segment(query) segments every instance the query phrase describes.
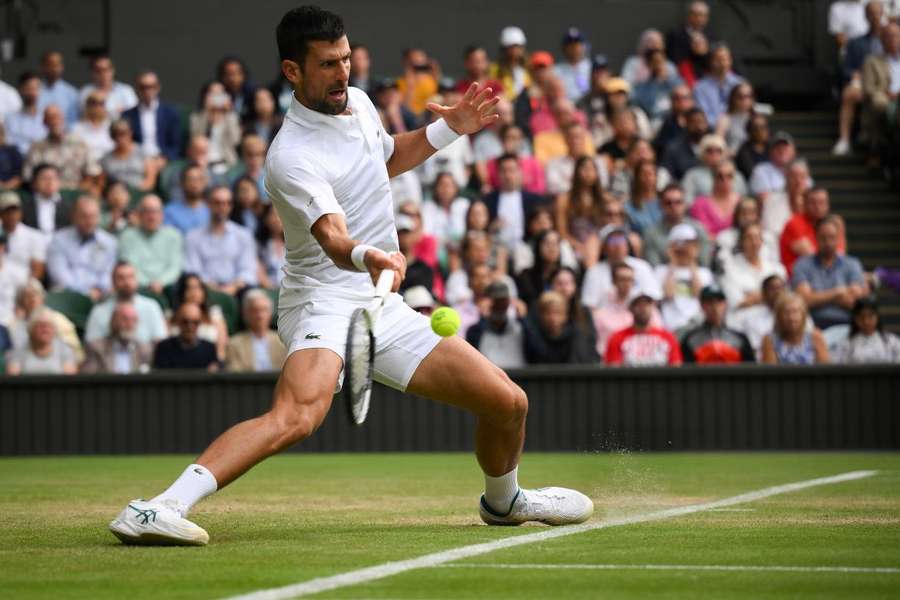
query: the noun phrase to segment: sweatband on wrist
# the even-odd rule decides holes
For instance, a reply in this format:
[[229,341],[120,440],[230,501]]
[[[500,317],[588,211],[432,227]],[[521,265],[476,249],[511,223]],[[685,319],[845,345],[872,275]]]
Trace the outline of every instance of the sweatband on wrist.
[[364,272],[368,272],[368,269],[364,261],[366,252],[370,250],[378,250],[374,246],[363,244],[358,244],[351,250],[351,262],[358,271]]
[[441,118],[429,124],[426,128],[426,137],[428,141],[435,149],[439,150],[449,145],[455,141],[461,136],[451,129],[444,119]]

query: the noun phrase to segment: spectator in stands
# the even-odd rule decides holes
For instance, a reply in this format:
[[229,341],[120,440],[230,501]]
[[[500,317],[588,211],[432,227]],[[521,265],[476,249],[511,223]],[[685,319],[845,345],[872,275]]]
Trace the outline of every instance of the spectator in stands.
[[42,279],[45,273],[47,245],[49,241],[46,235],[37,230],[22,223],[21,200],[15,192],[8,191],[0,193],[0,232],[6,239],[6,256],[4,260],[16,265],[36,279]]
[[241,162],[239,167],[235,169],[230,183],[234,185],[238,178],[245,177],[250,178],[256,185],[261,199],[268,202],[264,184],[264,166],[267,147],[266,142],[256,134],[247,134],[240,143],[240,150]]
[[622,110],[613,114],[611,121],[613,138],[598,149],[598,153],[614,166],[614,170],[618,171],[622,162],[625,158],[628,150],[638,138],[636,117],[630,110]]
[[747,139],[739,149],[735,158],[736,165],[744,177],[749,180],[756,166],[768,160],[769,142],[769,128],[768,119],[762,114],[753,114],[749,119],[747,125]]
[[6,375],[35,374],[73,374],[77,372],[75,357],[70,347],[65,344],[58,338],[54,321],[45,309],[38,309],[33,313],[28,322],[28,346],[10,351],[6,363]]
[[666,46],[669,56],[673,63],[678,64],[691,55],[692,38],[698,34],[707,36],[706,28],[708,24],[710,11],[707,3],[702,1],[693,1],[688,6],[685,21],[683,25],[667,33],[666,40]]
[[725,268],[721,280],[721,284],[729,303],[730,314],[735,314],[763,303],[764,299],[762,290],[764,281],[774,274],[783,279],[787,276],[784,267],[778,262],[768,259],[764,251],[763,232],[760,224],[750,222],[740,230],[737,246],[739,252],[732,255]]
[[[512,104],[502,97],[502,93],[498,93],[501,97],[496,106],[495,111],[499,118],[481,130],[475,137],[473,143],[473,152],[476,163],[477,175],[482,186],[482,193],[487,193],[491,188],[489,181],[489,174],[487,170],[487,164],[491,161],[506,153],[499,133],[506,127],[515,125]],[[512,149],[514,154],[519,155],[519,148]]]
[[434,236],[439,248],[445,248],[447,244],[459,242],[465,233],[465,217],[471,201],[461,195],[453,177],[448,172],[438,174],[432,187],[431,199],[424,202],[421,208],[423,227],[425,233]]
[[200,306],[192,303],[184,303],[177,309],[175,320],[179,333],[160,342],[155,349],[152,365],[154,369],[204,369],[211,372],[219,371],[219,363],[215,346],[198,335],[198,330],[202,323],[202,312]]
[[[741,235],[744,228],[754,224],[762,227],[760,219],[760,203],[758,199],[750,195],[741,199],[735,208],[731,227],[720,232],[715,239],[716,251],[716,271],[727,273],[735,256],[741,253]],[[781,264],[778,237],[761,228],[762,247],[760,251],[760,261]]]
[[[542,194],[547,193],[545,180],[544,169],[540,162],[532,156],[528,141],[522,129],[516,124],[503,126],[499,133],[503,154],[513,154],[517,156],[523,176],[523,188],[531,193]],[[499,185],[499,178],[497,166],[497,157],[487,162],[487,172],[489,187],[495,190]]]
[[283,123],[283,115],[277,111],[276,101],[269,89],[260,86],[254,93],[253,99],[252,112],[242,123],[243,135],[253,134],[260,137],[267,145],[271,143]]
[[664,61],[666,78],[673,76],[677,77],[677,70],[674,64],[667,60],[665,54],[665,41],[662,33],[655,29],[647,29],[641,33],[635,54],[631,55],[624,61],[621,71],[621,77],[627,81],[633,86],[637,86],[653,77],[653,67],[651,63],[652,56],[656,53],[662,52]]
[[564,83],[567,97],[573,102],[579,100],[590,88],[591,61],[586,55],[586,41],[582,32],[577,27],[569,27],[564,36],[562,43],[562,51],[565,61],[556,65],[556,74]]
[[195,228],[187,234],[185,240],[185,269],[200,276],[210,288],[233,296],[246,287],[257,285],[257,268],[253,235],[249,230],[228,220],[232,207],[232,193],[227,187],[218,186],[211,189],[208,196],[208,203],[210,219],[208,226]]
[[865,14],[866,0],[836,0],[830,4],[828,16],[828,32],[834,37],[840,56],[844,56],[848,42],[857,37],[865,35],[869,28]]
[[628,150],[621,169],[613,176],[609,186],[609,191],[615,196],[623,198],[630,198],[633,189],[635,169],[641,161],[645,161],[653,164],[655,171],[655,191],[660,191],[668,185],[672,180],[671,176],[665,168],[658,165],[656,161],[656,154],[650,142],[644,139],[637,139]]
[[519,27],[507,26],[501,32],[499,41],[500,49],[498,61],[490,65],[489,77],[500,82],[503,86],[505,97],[510,101],[515,101],[519,94],[531,84],[530,75],[525,65],[526,59],[526,49],[527,41],[524,33]]
[[850,311],[856,300],[866,295],[868,291],[861,264],[856,258],[842,255],[839,250],[842,236],[843,225],[835,215],[829,215],[818,221],[815,228],[817,243],[816,253],[798,259],[794,266],[792,281],[792,286],[808,305],[815,324],[823,330],[834,325],[850,323]]
[[277,371],[283,365],[287,352],[276,331],[270,328],[273,312],[272,300],[265,292],[255,289],[246,293],[243,299],[243,316],[247,330],[232,337],[229,341],[226,350],[225,369],[232,372],[254,372]]
[[690,210],[690,215],[704,226],[711,239],[715,238],[722,232],[732,226],[734,213],[741,199],[741,195],[735,188],[735,179],[740,176],[732,161],[725,161],[714,167],[713,176],[714,181],[711,195],[699,195]]
[[265,206],[256,235],[260,267],[259,282],[262,287],[269,289],[278,289],[284,274],[283,269],[286,263],[286,250],[283,224],[274,206],[270,204]]
[[808,330],[806,326],[808,315],[807,306],[802,297],[791,292],[784,292],[777,300],[774,311],[774,330],[763,338],[761,352],[763,364],[803,365],[822,364],[830,362],[826,342],[821,332],[817,329]]
[[534,265],[522,271],[517,278],[518,297],[529,307],[540,295],[550,287],[550,277],[561,267],[561,239],[559,233],[552,229],[544,231],[537,235],[533,242]]
[[215,174],[223,173],[237,162],[238,157],[235,149],[240,142],[241,132],[240,123],[231,98],[221,83],[213,82],[206,85],[201,96],[201,104],[198,110],[190,114],[190,135],[195,136],[204,136],[208,137],[209,167]]
[[54,104],[60,107],[64,114],[67,126],[71,127],[77,121],[81,107],[78,89],[63,79],[65,67],[62,52],[52,50],[45,53],[41,59],[40,69],[42,78],[39,105],[44,106]]
[[[534,265],[535,259],[533,248],[538,237],[546,231],[554,230],[558,232],[554,227],[553,214],[550,207],[542,205],[531,211],[526,217],[526,230],[524,238],[518,242],[511,255],[513,271],[517,275]],[[569,242],[560,238],[560,264],[573,269],[579,269],[579,265],[573,249]]]
[[29,338],[28,329],[28,323],[31,317],[39,310],[44,310],[54,322],[57,333],[62,342],[71,348],[77,362],[84,356],[80,340],[74,325],[65,315],[49,308],[44,305],[45,289],[38,279],[31,278],[16,292],[16,317],[9,328],[13,348],[19,349],[27,347]]
[[857,108],[863,101],[862,68],[868,56],[882,51],[881,35],[884,23],[884,6],[880,0],[870,0],[865,6],[865,17],[868,24],[868,31],[863,35],[853,38],[848,42],[841,72],[843,86],[839,122],[839,137],[833,149],[834,155],[847,155],[851,153],[851,134]]
[[727,112],[728,107],[727,101],[734,87],[744,82],[743,78],[733,72],[732,68],[733,64],[732,55],[728,46],[724,44],[719,44],[712,47],[710,54],[710,69],[708,74],[697,82],[694,91],[697,104],[705,113],[708,123],[717,124],[720,116]]
[[424,286],[432,295],[435,276],[435,270],[424,261],[418,258],[414,252],[416,244],[423,235],[418,230],[416,222],[411,216],[404,214],[398,214],[395,220],[395,224],[397,231],[399,251],[405,256],[407,264],[406,276],[401,284],[400,293],[413,286]]
[[440,69],[436,62],[428,56],[424,49],[413,47],[403,51],[403,65],[404,73],[397,81],[399,91],[407,108],[415,115],[423,115],[426,111],[426,103],[439,92],[438,82],[441,78]]
[[595,160],[588,156],[582,156],[576,160],[573,167],[572,180],[569,192],[560,194],[555,201],[555,220],[557,229],[574,250],[581,263],[590,263],[597,256],[599,248],[598,234],[601,220],[600,214],[605,200],[604,196],[602,180]]
[[685,131],[687,123],[687,113],[695,107],[693,95],[689,87],[683,84],[675,87],[669,97],[670,109],[662,117],[661,123],[653,141],[654,152],[660,157],[671,142],[682,135]]
[[616,264],[625,263],[633,268],[638,291],[649,293],[654,297],[661,297],[661,290],[651,267],[647,262],[633,255],[628,237],[628,233],[623,227],[609,226],[600,232],[602,246],[600,261],[588,269],[583,282],[582,295],[582,303],[586,306],[593,308],[600,308],[608,301],[612,285],[612,269]]
[[[818,223],[830,213],[830,205],[828,192],[824,188],[816,187],[806,190],[804,197],[804,208],[802,213],[796,214],[787,222],[780,238],[780,248],[781,260],[790,275],[793,271],[794,264],[798,258],[815,254],[817,250],[817,242],[816,229]],[[846,242],[843,221],[838,218],[835,222],[839,229],[838,253],[843,255],[846,251]]]
[[767,196],[762,213],[762,224],[764,229],[768,234],[780,237],[788,221],[794,216],[803,213],[804,197],[812,183],[808,163],[803,159],[796,159],[788,164],[786,171],[786,182],[784,191],[771,193]]
[[652,123],[659,124],[662,120],[671,106],[671,93],[683,83],[674,66],[667,60],[663,50],[649,50],[645,57],[649,70],[648,76],[642,81],[634,85],[634,98],[636,103],[647,115]]
[[106,175],[113,180],[123,182],[134,190],[149,191],[155,188],[160,163],[156,160],[145,155],[141,147],[135,144],[131,127],[128,121],[124,119],[118,119],[110,127],[110,135],[114,141],[114,148],[102,158],[101,165]]
[[[610,291],[608,301],[601,307],[593,310],[592,317],[595,328],[598,354],[606,357],[609,339],[614,333],[629,327],[633,324],[633,317],[630,306],[632,300],[640,294],[635,288],[635,281],[634,270],[627,263],[619,263],[613,267],[612,272],[613,287]],[[656,328],[662,328],[662,318],[655,303],[652,303],[649,325]]]
[[719,118],[715,126],[715,132],[726,140],[729,155],[736,156],[741,147],[748,139],[748,124],[754,113],[754,106],[755,96],[753,88],[747,81],[735,85],[728,97],[727,110]]
[[640,160],[634,168],[633,172],[631,189],[625,207],[627,215],[633,229],[639,234],[662,222],[662,214],[659,203],[657,189],[658,171],[654,162],[646,160]]
[[[6,116],[21,109],[22,105],[19,95],[15,88],[7,83],[0,77],[0,120],[4,120]],[[1,76],[3,71],[0,71]]]
[[23,168],[23,176],[30,179],[35,168],[40,164],[47,163],[54,165],[58,170],[61,187],[68,189],[80,188],[98,195],[100,190],[101,168],[91,157],[90,150],[84,142],[65,133],[65,122],[61,109],[51,104],[44,112],[44,121],[48,132],[46,138],[34,143],[26,156]]
[[785,169],[796,157],[796,149],[793,137],[785,131],[779,131],[773,136],[769,150],[768,160],[757,165],[753,170],[750,182],[750,191],[765,203],[768,195],[774,192],[784,191],[786,183]]
[[668,259],[668,238],[670,230],[681,223],[686,223],[692,226],[698,234],[699,252],[699,264],[707,266],[711,263],[712,247],[704,227],[698,222],[687,216],[687,207],[681,187],[674,183],[666,186],[660,194],[660,205],[663,218],[659,224],[649,227],[643,232],[644,246],[643,256],[652,265],[664,264]]
[[167,161],[176,160],[181,154],[183,133],[179,113],[174,106],[160,100],[161,85],[157,73],[145,69],[138,76],[136,81],[139,103],[134,107],[124,112],[121,117],[129,122],[135,140],[146,157],[156,159],[159,168]]
[[117,306],[122,303],[133,304],[138,317],[133,339],[141,343],[154,343],[166,337],[168,333],[165,319],[160,306],[156,300],[138,294],[138,283],[135,268],[127,263],[119,262],[112,272],[112,290],[110,297],[94,305],[86,322],[84,337],[88,343],[106,337],[109,333],[110,320]]
[[45,138],[47,134],[42,107],[39,105],[40,91],[40,80],[37,74],[32,72],[25,72],[20,75],[18,82],[18,90],[21,101],[21,109],[6,116],[5,123],[6,135],[9,142],[16,146],[21,155],[26,155],[34,143]]
[[106,327],[108,333],[101,338],[88,342],[86,346],[85,359],[80,368],[80,373],[101,373],[120,374],[143,373],[149,371],[153,356],[153,346],[138,339],[138,331],[140,318],[135,306],[129,302],[117,302]]
[[[566,137],[565,131],[568,126],[574,123],[584,128],[587,122],[587,117],[578,111],[573,103],[563,96],[562,83],[557,79],[551,79],[545,87],[545,103],[532,113],[530,127],[533,134],[533,145],[535,157],[543,164],[547,164],[554,159],[566,155],[569,150]],[[588,135],[581,138],[582,146],[575,146],[581,154],[594,154],[594,147]]]
[[624,111],[632,113],[634,117],[637,137],[644,139],[650,139],[653,134],[649,119],[645,113],[632,99],[631,93],[632,89],[628,82],[621,78],[609,78],[606,83],[607,102],[605,114],[606,118],[605,131],[603,122],[600,126],[600,132],[595,131],[595,136],[599,135],[598,141],[600,146],[605,143],[613,136],[612,125],[612,118],[616,113]]
[[22,179],[21,175],[23,159],[16,146],[7,142],[5,127],[1,119],[0,121],[0,190],[11,190],[19,188],[22,184]]
[[639,292],[630,299],[628,304],[632,319],[631,325],[614,333],[610,338],[604,356],[604,363],[611,366],[680,366],[682,362],[681,350],[677,341],[670,331],[652,324],[655,305],[654,299],[648,294]]
[[138,218],[138,225],[127,228],[119,237],[119,259],[133,265],[136,271],[138,285],[148,288],[156,294],[162,293],[164,287],[175,282],[182,270],[183,254],[183,240],[181,235],[175,228],[163,224],[163,203],[157,195],[149,194],[142,199],[137,210]]
[[165,223],[174,227],[184,234],[208,225],[210,218],[210,211],[205,201],[205,191],[209,181],[205,170],[201,165],[190,164],[182,170],[180,178],[183,192],[183,200],[170,201],[166,206],[164,211]]
[[368,47],[362,44],[355,43],[351,45],[349,85],[364,90],[367,94],[371,94],[374,88],[375,81],[371,74],[371,59]]
[[[736,171],[735,165],[728,160],[728,151],[725,139],[716,134],[708,134],[700,141],[700,158],[701,162],[687,171],[681,181],[687,202],[693,208],[696,200],[700,197],[717,200],[723,200],[727,198],[732,201],[738,196],[746,195],[748,187],[746,181],[740,173]],[[727,179],[717,179],[716,174],[723,171],[730,175]]]
[[660,303],[663,322],[668,329],[675,331],[688,326],[698,319],[701,311],[698,299],[701,289],[713,283],[713,277],[709,269],[698,264],[699,249],[697,232],[692,226],[682,223],[672,228],[668,234],[668,263],[655,266],[655,274],[663,293]]
[[[189,303],[195,304],[201,308],[201,323],[198,330],[199,337],[215,345],[220,360],[224,360],[228,339],[228,327],[221,307],[210,303],[208,297],[208,289],[199,277],[192,273],[182,273],[174,287],[174,296],[173,307],[177,310],[182,304]],[[174,320],[170,324],[170,331],[173,335],[178,333],[178,323]]]
[[0,325],[8,326],[13,321],[16,290],[27,282],[29,278],[29,271],[20,265],[11,261],[6,257],[7,249],[7,239],[5,234],[0,230]]
[[490,65],[487,53],[483,47],[477,46],[469,46],[464,50],[463,59],[463,67],[465,72],[465,76],[456,82],[456,91],[463,94],[466,92],[473,83],[478,83],[481,88],[488,87],[492,88],[492,96],[503,95],[503,84],[489,76]]
[[[508,283],[505,279],[497,278],[486,263],[471,263],[466,269],[453,272],[448,279],[447,301],[460,315],[461,323],[458,333],[461,337],[465,337],[469,328],[478,322],[488,311],[490,300],[486,294],[487,288],[493,280],[501,280]],[[461,273],[459,289],[452,294],[451,281],[457,273]],[[515,295],[511,293],[511,297],[515,297]]]
[[576,108],[587,116],[588,128],[593,138],[593,145],[596,146],[606,142],[599,135],[599,129],[605,123],[607,102],[606,86],[611,76],[607,56],[603,54],[596,54],[592,60],[591,81],[589,90],[576,104]]
[[[570,266],[560,266],[550,277],[549,289],[561,294],[568,304],[568,321],[585,336],[589,339],[591,344],[595,347],[599,347],[596,343],[596,331],[590,310],[581,303],[581,296],[578,284],[578,273],[576,269]],[[598,349],[598,355],[602,354]]]
[[444,293],[443,281],[439,269],[439,253],[440,249],[436,239],[432,236],[424,232],[420,204],[412,201],[405,201],[399,206],[396,217],[406,216],[412,220],[410,234],[411,252],[419,260],[425,263],[433,271],[433,281],[431,290],[437,298],[444,299]]
[[680,180],[690,168],[696,166],[699,162],[699,144],[710,129],[704,112],[698,108],[688,110],[685,117],[685,127],[684,132],[673,139],[666,147],[663,154],[663,164],[676,180]]
[[242,119],[247,117],[252,110],[254,86],[250,81],[246,66],[242,60],[235,56],[225,56],[219,62],[216,69],[216,81],[222,85],[224,90],[229,96],[230,104],[236,115]]
[[36,166],[31,181],[32,196],[25,199],[22,208],[22,221],[27,225],[40,231],[48,237],[56,231],[67,226],[71,223],[72,204],[61,197],[60,190],[59,170],[53,165],[44,163]]
[[[610,227],[619,228],[626,232],[627,239],[632,252],[636,256],[642,256],[643,252],[643,241],[640,235],[633,231],[629,222],[625,209],[624,202],[621,198],[608,194],[604,198],[599,214],[598,226],[601,232],[606,228]],[[593,256],[586,257],[586,265],[592,265],[597,257]]]
[[113,149],[115,145],[110,132],[111,121],[106,111],[104,92],[94,91],[86,97],[83,118],[72,125],[70,131],[72,136],[81,140],[88,146],[92,160],[99,162],[103,157]]
[[755,362],[754,350],[745,335],[724,325],[727,308],[726,297],[723,291],[716,285],[709,285],[702,290],[700,296],[701,305],[704,315],[704,323],[685,333],[682,342],[682,355],[686,363],[708,364],[750,362]]
[[[447,171],[453,176],[457,186],[461,189],[468,187],[469,181],[472,176],[475,161],[470,136],[464,135],[435,153],[414,171],[423,186],[428,186],[432,185],[438,173]],[[445,96],[444,104],[452,104]]]
[[536,311],[525,320],[525,356],[528,364],[596,364],[599,360],[593,341],[583,330],[577,328],[569,321],[568,303],[562,295],[554,291],[546,291],[538,298]]
[[553,195],[565,194],[571,190],[576,163],[584,156],[592,157],[599,184],[604,189],[608,184],[610,179],[607,162],[603,157],[595,156],[593,149],[590,145],[591,140],[583,126],[576,121],[572,121],[561,127],[566,147],[566,155],[554,158],[546,163],[546,180],[547,192]]
[[403,104],[403,98],[399,91],[396,80],[386,79],[376,83],[373,89],[374,101],[386,131],[392,135],[414,130],[418,127],[418,117]]
[[835,362],[847,364],[873,364],[900,363],[900,338],[893,334],[884,332],[877,301],[873,296],[867,296],[856,300],[853,306],[849,337],[839,345],[835,353]]
[[518,315],[512,303],[508,286],[501,281],[496,281],[487,286],[486,295],[489,301],[487,311],[478,322],[467,329],[466,340],[496,365],[505,369],[520,368],[525,366],[524,341],[524,322]]
[[862,81],[865,116],[863,120],[870,151],[872,156],[883,150],[897,124],[896,115],[897,100],[900,95],[900,25],[893,22],[884,28],[881,35],[883,52],[873,52],[866,60],[863,65]]
[[103,197],[103,205],[101,211],[100,228],[118,237],[121,232],[130,225],[137,222],[137,215],[130,210],[131,193],[127,185],[119,181],[113,180],[107,184]]
[[430,317],[436,307],[435,301],[432,295],[423,286],[415,286],[406,290],[403,296],[404,302],[414,310],[428,317]]
[[538,206],[547,203],[545,198],[528,192],[523,189],[522,175],[516,155],[504,155],[498,159],[498,170],[500,185],[498,189],[484,197],[484,201],[488,208],[491,220],[497,223],[499,239],[510,250],[514,248],[517,242],[523,238],[525,231],[525,216]]
[[[775,305],[780,295],[784,293],[787,284],[782,276],[774,274],[765,278],[761,285],[761,292],[762,302],[730,313],[728,317],[728,322],[731,327],[747,336],[756,355],[761,358],[762,338],[773,331],[774,323],[774,311]],[[807,327],[812,327],[812,321],[808,320]]]
[[267,205],[263,203],[257,183],[252,177],[244,175],[237,178],[232,187],[234,199],[233,207],[230,220],[245,227],[251,231],[257,231],[263,212]]
[[530,80],[521,92],[515,97],[514,104],[515,121],[523,130],[528,138],[532,140],[534,133],[531,128],[531,118],[533,113],[542,109],[547,111],[547,101],[544,90],[548,83],[555,77],[552,69],[554,62],[553,56],[549,52],[543,51],[536,51],[529,57],[529,68]]
[[702,33],[694,33],[690,39],[690,53],[688,57],[677,63],[678,73],[689,87],[692,91],[699,80],[703,78],[709,71],[710,55],[710,40]]
[[117,248],[117,239],[99,228],[100,209],[98,201],[90,196],[81,196],[75,203],[72,213],[72,225],[56,232],[53,236],[47,251],[47,270],[52,287],[56,289],[68,289],[88,296],[95,302],[100,300],[109,290],[112,272],[116,262]]
[[90,65],[92,83],[84,86],[79,94],[82,107],[86,99],[93,91],[98,90],[105,94],[107,111],[112,119],[118,119],[122,113],[138,104],[138,98],[131,86],[121,82],[115,81],[115,68],[109,56],[101,54],[91,58]]

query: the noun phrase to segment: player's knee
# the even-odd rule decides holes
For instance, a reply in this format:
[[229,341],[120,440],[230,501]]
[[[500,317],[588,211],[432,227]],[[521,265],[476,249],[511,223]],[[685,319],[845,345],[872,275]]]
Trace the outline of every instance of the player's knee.
[[275,406],[269,414],[274,433],[272,437],[272,453],[276,453],[309,437],[313,434],[322,422],[327,411],[328,400],[331,394],[320,394],[310,391],[309,397],[298,397],[294,395],[277,399]]
[[524,426],[528,410],[528,401],[527,396],[523,390],[511,380],[507,380],[502,400],[499,405],[499,409],[494,416],[494,423],[508,429],[517,430]]

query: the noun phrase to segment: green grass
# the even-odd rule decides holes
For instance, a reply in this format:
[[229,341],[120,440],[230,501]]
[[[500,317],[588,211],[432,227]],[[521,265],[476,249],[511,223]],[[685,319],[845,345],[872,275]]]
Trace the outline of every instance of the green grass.
[[[479,523],[476,503],[483,482],[473,457],[460,454],[309,455],[280,456],[264,463],[230,487],[196,507],[191,516],[210,532],[208,548],[124,548],[105,528],[128,499],[155,494],[183,469],[190,456],[1,459],[0,469],[0,598],[214,598],[282,585],[494,539],[538,531],[540,527],[489,528]],[[738,507],[740,511],[705,512],[669,520],[604,529],[499,551],[462,561],[486,568],[437,568],[414,571],[370,583],[323,593],[322,598],[698,598],[886,598],[898,596],[900,574],[879,574],[602,570],[496,569],[491,564],[646,564],[900,567],[900,453],[715,454],[526,454],[519,473],[523,486],[564,485],[584,490],[596,501],[595,520],[717,499],[769,486],[862,469],[878,469],[875,477],[777,496]]]

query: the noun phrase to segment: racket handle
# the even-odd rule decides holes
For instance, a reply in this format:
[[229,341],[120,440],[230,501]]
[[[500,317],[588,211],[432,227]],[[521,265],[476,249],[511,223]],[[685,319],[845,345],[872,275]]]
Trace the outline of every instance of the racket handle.
[[383,299],[390,293],[394,279],[394,270],[385,269],[380,274],[375,289],[375,297]]

